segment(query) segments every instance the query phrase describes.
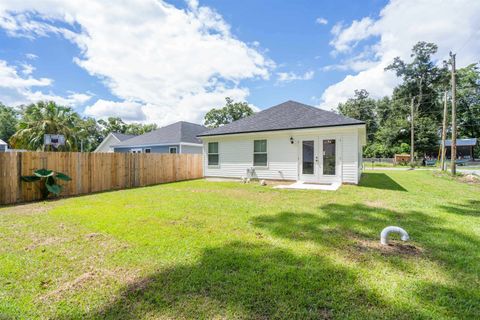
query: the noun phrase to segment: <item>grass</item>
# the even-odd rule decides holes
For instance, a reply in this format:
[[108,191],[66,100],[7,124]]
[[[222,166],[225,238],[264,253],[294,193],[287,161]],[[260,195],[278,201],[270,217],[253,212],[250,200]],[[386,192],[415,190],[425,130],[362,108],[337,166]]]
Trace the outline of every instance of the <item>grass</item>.
[[[447,176],[435,176],[431,171],[385,172],[365,172],[361,186],[344,186],[336,192],[285,190],[228,182],[189,181],[18,206],[0,209],[0,318],[112,319],[244,318],[253,319],[379,319],[472,319],[478,317],[480,300],[480,186],[461,183]],[[378,244],[380,231],[387,225],[399,225],[410,233],[412,241],[403,245],[396,239],[393,246],[382,247]]]

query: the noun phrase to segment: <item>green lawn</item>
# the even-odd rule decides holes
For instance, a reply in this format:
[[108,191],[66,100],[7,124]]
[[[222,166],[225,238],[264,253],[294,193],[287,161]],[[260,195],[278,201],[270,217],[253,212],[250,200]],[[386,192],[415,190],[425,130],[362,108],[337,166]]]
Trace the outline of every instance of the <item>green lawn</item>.
[[[363,319],[367,318],[414,319],[478,319],[480,307],[480,186],[464,184],[428,171],[365,172],[361,186],[344,186],[336,192],[278,190],[253,184],[247,185],[231,182],[190,181],[19,206],[0,209],[0,318],[115,319],[241,318],[256,319]],[[404,226],[413,240],[404,245],[396,241],[394,246],[380,247],[379,232],[387,225]]]

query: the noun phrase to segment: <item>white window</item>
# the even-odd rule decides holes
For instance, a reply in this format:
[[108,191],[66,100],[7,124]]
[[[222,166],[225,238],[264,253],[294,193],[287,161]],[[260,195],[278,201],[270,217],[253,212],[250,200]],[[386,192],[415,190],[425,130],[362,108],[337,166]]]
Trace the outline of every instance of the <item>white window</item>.
[[140,148],[133,148],[135,149],[131,149],[130,152],[133,153],[142,153],[142,149]]
[[151,153],[151,148],[145,148],[144,151],[146,153]]
[[218,166],[219,164],[219,157],[218,146],[218,142],[209,142],[208,145],[208,165],[211,166]]
[[253,165],[255,166],[262,167],[266,167],[268,162],[267,149],[267,140],[254,140],[253,161]]
[[174,154],[178,153],[177,152],[177,147],[170,147],[169,149],[169,153]]

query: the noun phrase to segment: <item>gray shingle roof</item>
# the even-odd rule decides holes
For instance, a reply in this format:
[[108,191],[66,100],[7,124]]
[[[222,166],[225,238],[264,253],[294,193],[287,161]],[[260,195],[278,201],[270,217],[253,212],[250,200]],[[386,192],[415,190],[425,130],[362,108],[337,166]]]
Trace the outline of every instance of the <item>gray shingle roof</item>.
[[126,134],[114,132],[112,132],[112,135],[118,139],[120,141],[124,141],[131,138],[135,137],[135,135]]
[[[476,146],[477,142],[477,138],[469,138],[467,139],[458,139],[456,140],[457,146]],[[445,143],[446,146],[450,147],[451,145],[451,140],[446,140]],[[441,145],[441,141],[440,139],[440,143]]]
[[269,108],[250,116],[220,127],[212,129],[201,134],[198,136],[226,135],[231,134],[270,131],[311,128],[363,124],[365,122],[343,116],[330,111],[323,110],[318,108],[293,101],[288,101]]
[[169,144],[177,144],[181,142],[188,143],[196,143],[200,144],[202,142],[197,137],[197,135],[207,130],[204,126],[188,122],[180,121],[144,134],[126,140],[114,146],[117,147],[127,146],[146,145]]

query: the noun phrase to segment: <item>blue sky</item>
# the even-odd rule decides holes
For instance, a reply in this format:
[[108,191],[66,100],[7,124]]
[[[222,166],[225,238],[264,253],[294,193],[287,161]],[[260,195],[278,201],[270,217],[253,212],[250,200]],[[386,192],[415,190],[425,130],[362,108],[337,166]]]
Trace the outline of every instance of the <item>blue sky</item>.
[[[466,1],[452,4],[446,1],[439,5],[434,1],[283,1],[273,0],[251,1],[160,1],[154,0],[115,2],[111,4],[100,1],[83,6],[74,1],[44,0],[18,3],[0,0],[0,101],[9,104],[29,103],[41,99],[52,99],[72,106],[85,115],[99,117],[120,116],[129,121],[157,122],[160,126],[177,120],[200,121],[208,109],[221,105],[225,96],[247,101],[260,109],[288,100],[295,100],[330,110],[353,94],[354,89],[366,88],[375,98],[388,94],[399,80],[382,70],[396,55],[408,60],[410,47],[419,40],[432,41],[439,45],[438,60],[451,50],[461,50],[459,65],[480,61],[480,48],[478,38],[480,5]],[[454,30],[460,30],[456,37],[451,37]]]

